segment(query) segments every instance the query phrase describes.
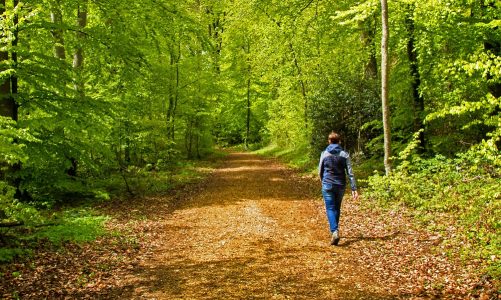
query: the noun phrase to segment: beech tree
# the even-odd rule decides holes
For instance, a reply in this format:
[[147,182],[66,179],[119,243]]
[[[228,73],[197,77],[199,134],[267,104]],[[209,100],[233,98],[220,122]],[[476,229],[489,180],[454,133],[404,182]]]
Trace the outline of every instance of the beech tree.
[[384,161],[385,171],[387,175],[391,172],[391,135],[389,103],[388,96],[389,98],[389,92],[388,79],[389,75],[388,54],[389,24],[388,26],[388,6],[386,0],[381,0],[382,31],[381,52],[381,91],[383,119],[384,139]]

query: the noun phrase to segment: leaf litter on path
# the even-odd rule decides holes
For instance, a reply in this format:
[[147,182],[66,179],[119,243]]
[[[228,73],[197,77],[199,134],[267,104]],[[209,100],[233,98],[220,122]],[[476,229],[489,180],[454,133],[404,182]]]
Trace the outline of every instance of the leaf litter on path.
[[[42,298],[123,299],[431,299],[497,298],[493,282],[481,277],[475,270],[475,264],[463,265],[440,251],[440,237],[416,228],[401,212],[386,213],[365,207],[348,198],[343,201],[341,223],[341,241],[338,247],[330,246],[327,222],[317,179],[298,175],[275,161],[244,153],[234,153],[227,156],[226,161],[203,182],[185,186],[174,195],[112,202],[101,209],[114,218],[108,224],[111,230],[122,232],[122,236],[111,236],[83,246],[67,245],[62,253],[41,249],[30,260],[9,265],[1,278],[2,296],[6,298],[38,299]],[[12,276],[13,269],[21,273],[18,277]]]

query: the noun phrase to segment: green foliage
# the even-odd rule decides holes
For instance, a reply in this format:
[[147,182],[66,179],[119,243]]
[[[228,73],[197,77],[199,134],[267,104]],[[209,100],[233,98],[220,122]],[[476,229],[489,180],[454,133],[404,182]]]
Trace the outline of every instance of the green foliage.
[[14,258],[31,254],[31,252],[29,249],[13,248],[0,248],[0,263],[4,263],[12,261]]
[[[17,62],[11,54],[8,60],[1,61],[1,80],[10,80],[14,74],[20,86],[13,98],[19,106],[17,123],[2,117],[0,124],[1,165],[6,175],[6,184],[14,184],[22,201],[39,207],[86,198],[107,198],[104,189],[95,189],[92,182],[129,169],[141,170],[150,166],[174,166],[183,157],[201,157],[208,154],[212,145],[212,102],[216,100],[217,82],[212,80],[215,73],[213,57],[203,54],[213,47],[211,37],[207,37],[204,22],[210,22],[204,10],[199,11],[190,3],[175,3],[171,1],[150,1],[134,4],[113,0],[99,1],[56,1],[39,0],[28,3],[19,3],[16,8],[9,0],[1,22],[4,51],[17,54]],[[2,198],[14,202],[12,190],[2,186]],[[78,11],[87,13],[87,21],[84,27],[76,22]],[[76,54],[80,53],[81,67],[75,67]],[[15,171],[6,169],[18,163]],[[145,10],[149,5],[156,9]],[[212,6],[208,3],[199,6]]]
[[52,243],[57,245],[67,241],[79,243],[93,241],[98,237],[106,233],[104,226],[104,222],[109,218],[102,216],[95,216],[86,211],[74,211],[70,210],[65,212],[59,217],[57,225],[47,227],[35,234],[34,238],[39,239],[47,239]]
[[455,233],[449,242],[453,248],[460,247],[460,253],[466,257],[476,257],[482,259],[495,277],[495,270],[499,270],[500,262],[498,258],[501,253],[501,240],[498,233],[501,226],[500,220],[501,214],[501,185],[499,184],[501,176],[501,156],[493,142],[486,142],[460,155],[456,158],[449,158],[439,155],[429,159],[422,159],[417,156],[411,157],[408,152],[401,155],[407,158],[390,176],[373,175],[368,181],[369,187],[365,194],[370,200],[385,206],[402,205],[412,209],[417,219],[422,221],[435,231],[443,231],[445,235],[451,228],[455,228]]
[[12,166],[27,161],[28,157],[25,152],[26,148],[26,143],[39,141],[24,129],[19,129],[15,127],[15,122],[4,117],[0,117],[0,148],[2,155],[0,158],[0,174],[9,174],[0,179],[0,223],[17,222],[21,222],[29,224],[36,223],[39,216],[36,210],[32,207],[26,204],[20,202],[14,198],[16,190],[11,184],[12,178],[8,172]]
[[314,169],[316,174],[317,161],[311,159],[309,155],[308,156],[309,149],[308,145],[303,145],[302,147],[286,148],[280,147],[276,145],[268,145],[268,146],[255,151],[253,152],[260,155],[276,157],[291,167],[306,172],[313,172]]
[[[30,255],[33,249],[37,247],[39,241],[44,240],[48,241],[53,245],[58,246],[65,242],[80,243],[92,241],[98,237],[107,234],[106,230],[104,226],[109,217],[96,214],[91,210],[81,205],[77,208],[71,209],[67,208],[59,212],[45,210],[31,211],[24,212],[27,217],[19,219],[26,220],[23,226],[15,226],[11,228],[0,228],[0,235],[1,239],[0,250],[0,262],[10,262],[15,258],[21,256]],[[22,211],[18,211],[16,216],[22,215]]]

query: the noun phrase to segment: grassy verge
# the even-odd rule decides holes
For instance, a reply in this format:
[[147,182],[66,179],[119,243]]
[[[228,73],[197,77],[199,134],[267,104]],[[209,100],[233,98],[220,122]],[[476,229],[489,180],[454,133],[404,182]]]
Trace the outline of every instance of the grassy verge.
[[253,153],[267,157],[272,157],[277,158],[291,168],[296,169],[300,171],[305,173],[316,174],[316,170],[318,162],[313,159],[309,156],[309,151],[307,146],[303,146],[296,148],[282,148],[276,145],[270,145],[263,148],[253,151]]
[[448,159],[440,157],[416,161],[407,168],[398,168],[389,176],[374,175],[367,180],[369,185],[366,196],[371,200],[367,202],[381,208],[388,209],[403,208],[415,219],[420,226],[440,236],[442,241],[441,247],[454,257],[459,257],[466,262],[476,262],[480,271],[497,280],[501,279],[501,237],[499,233],[501,226],[501,187],[499,175],[492,170],[492,165],[487,165],[487,169],[483,169],[480,165],[473,165],[469,162],[456,159]]

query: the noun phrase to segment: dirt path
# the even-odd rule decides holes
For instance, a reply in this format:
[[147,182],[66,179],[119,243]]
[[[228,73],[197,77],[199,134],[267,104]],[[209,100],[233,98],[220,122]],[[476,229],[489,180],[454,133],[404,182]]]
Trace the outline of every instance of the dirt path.
[[381,288],[375,286],[371,277],[364,273],[354,259],[349,244],[354,239],[342,239],[339,247],[329,246],[329,234],[325,217],[322,212],[321,202],[311,196],[312,184],[294,176],[292,172],[277,164],[250,154],[230,154],[224,166],[216,170],[203,190],[184,203],[163,221],[162,234],[158,236],[158,246],[149,258],[141,264],[142,271],[136,283],[133,298],[164,299],[374,299],[385,298]]
[[417,228],[402,212],[368,208],[368,203],[361,205],[346,197],[343,203],[341,221],[341,241],[338,247],[330,246],[328,227],[317,178],[302,177],[274,161],[249,154],[235,153],[226,157],[222,165],[203,181],[172,190],[170,195],[108,201],[98,209],[111,218],[107,224],[110,233],[88,244],[68,243],[59,248],[44,244],[30,256],[0,268],[0,298],[11,299],[480,299],[499,299],[498,283],[480,273],[475,262],[466,264],[450,258],[447,249],[446,237]]

